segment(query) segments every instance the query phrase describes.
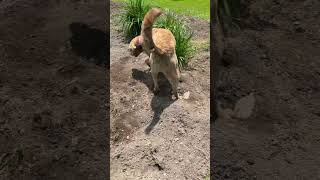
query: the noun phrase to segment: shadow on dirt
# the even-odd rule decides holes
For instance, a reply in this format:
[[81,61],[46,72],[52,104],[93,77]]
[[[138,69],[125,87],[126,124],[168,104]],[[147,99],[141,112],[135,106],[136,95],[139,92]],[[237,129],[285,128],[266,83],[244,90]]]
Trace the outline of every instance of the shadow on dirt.
[[98,29],[92,28],[87,25],[83,23],[78,22],[74,22],[69,25],[69,30],[71,31],[72,35],[70,39],[72,50],[79,56],[86,59],[87,60],[94,59],[94,63],[98,65],[106,66],[108,62],[107,61],[107,36],[105,32]]
[[[145,130],[146,135],[147,134],[151,134],[150,133],[160,120],[160,117],[163,111],[172,104],[175,100],[171,99],[171,88],[170,84],[163,74],[159,73],[159,84],[160,92],[156,95],[153,96],[151,103],[151,107],[154,112],[153,118],[151,122]],[[153,81],[151,75],[151,74],[148,70],[147,72],[138,70],[139,69],[132,69],[132,77],[137,80],[144,83],[148,88],[151,92],[152,91],[153,85]]]

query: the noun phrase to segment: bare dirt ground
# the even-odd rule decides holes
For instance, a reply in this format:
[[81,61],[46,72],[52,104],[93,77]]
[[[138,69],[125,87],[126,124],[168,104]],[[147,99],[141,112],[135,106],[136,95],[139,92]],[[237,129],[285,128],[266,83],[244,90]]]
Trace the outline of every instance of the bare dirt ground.
[[[221,107],[220,117],[214,125],[214,132],[211,132],[211,137],[215,139],[211,147],[214,154],[213,170],[212,179],[308,179],[313,180],[320,179],[320,105],[319,101],[320,97],[320,30],[320,1],[316,0],[286,1],[280,0],[272,1],[249,1],[247,4],[248,10],[241,21],[242,31],[231,33],[227,39],[226,59],[219,66],[218,96]],[[251,116],[247,118],[235,118],[242,116],[237,113],[233,113],[233,107],[247,107],[250,115],[250,107],[253,107]]]
[[[0,180],[85,179],[107,179],[107,127],[105,117],[108,109],[105,105],[108,89],[105,82],[107,70],[103,67],[84,60],[74,53],[68,42],[70,37],[69,24],[76,22],[82,22],[93,28],[105,31],[107,13],[105,1],[80,1],[0,0],[0,176]],[[226,61],[231,65],[220,64],[219,88],[220,117],[216,122],[211,137],[215,139],[210,149],[214,152],[213,179],[319,179],[320,150],[320,106],[319,102],[320,58],[320,30],[319,16],[320,2],[316,0],[287,1],[281,0],[248,2],[248,15],[242,18],[242,31],[230,35],[227,39],[228,44]],[[181,83],[181,92],[190,91],[190,99],[171,102],[165,96],[168,92],[167,83],[162,83],[165,90],[160,96],[155,96],[148,90],[152,82],[142,58],[129,57],[126,45],[113,25],[111,43],[111,66],[113,102],[111,112],[112,121],[111,154],[112,176],[118,179],[129,179],[135,177],[170,179],[199,179],[209,172],[209,117],[209,53],[203,50],[191,60],[190,69],[184,71],[185,81]],[[207,39],[208,29],[206,24],[190,19],[199,39]],[[232,112],[233,107],[253,107],[250,118],[234,118],[244,116],[242,111]],[[112,3],[113,14],[118,7]]]
[[[119,13],[120,5],[115,3],[111,2],[111,56],[110,60],[111,96],[110,108],[111,124],[111,179],[203,179],[209,172],[209,155],[210,133],[209,109],[210,75],[209,46],[198,51],[195,56],[191,61],[189,69],[183,71],[184,80],[180,85],[180,95],[190,91],[190,99],[180,99],[172,102],[169,98],[170,86],[166,80],[161,81],[161,93],[155,96],[150,89],[153,83],[148,67],[144,62],[145,55],[141,55],[136,58],[129,55],[128,44],[124,40],[120,32],[120,28],[116,22],[116,18]],[[196,33],[194,40],[198,42],[209,42],[209,22],[199,20],[192,18],[187,19]]]
[[[100,57],[106,55],[101,51],[96,53],[95,40],[106,38],[96,37],[97,34],[104,36],[106,27],[107,8],[105,1],[65,1],[53,0],[49,1],[33,0],[1,0],[0,5],[0,180],[20,180],[66,179],[70,180],[107,179],[108,145],[106,118],[107,110],[105,105],[108,89],[106,85],[106,67],[96,65],[79,57],[71,50],[88,50],[89,56],[100,55]],[[75,28],[76,34],[72,47],[68,41],[71,36],[69,25],[74,22],[86,23],[90,28]],[[82,44],[83,40],[92,39],[91,43]]]

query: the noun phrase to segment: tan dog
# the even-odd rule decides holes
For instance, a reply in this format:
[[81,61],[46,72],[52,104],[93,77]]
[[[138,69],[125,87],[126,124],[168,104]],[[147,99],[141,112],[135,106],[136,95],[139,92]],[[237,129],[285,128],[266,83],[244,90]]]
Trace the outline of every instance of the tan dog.
[[130,43],[129,47],[131,54],[137,57],[140,53],[145,52],[149,57],[146,62],[151,68],[151,72],[154,84],[154,91],[157,92],[159,91],[158,80],[158,76],[159,72],[162,72],[170,82],[174,96],[178,99],[178,94],[177,89],[180,76],[180,73],[178,65],[178,61],[175,49],[176,43],[175,39],[173,35],[169,30],[161,28],[153,28],[153,24],[156,18],[161,15],[161,10],[157,8],[151,8],[145,16],[142,25],[141,35],[134,38]]

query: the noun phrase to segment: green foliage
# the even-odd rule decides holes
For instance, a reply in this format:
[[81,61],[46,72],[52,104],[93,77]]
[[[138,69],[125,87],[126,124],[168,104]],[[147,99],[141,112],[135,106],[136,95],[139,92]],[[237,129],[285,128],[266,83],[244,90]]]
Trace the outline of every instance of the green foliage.
[[129,41],[133,38],[139,35],[141,31],[141,27],[143,20],[144,16],[150,8],[150,5],[145,3],[144,0],[129,0],[125,2],[125,6],[123,11],[121,13],[120,18],[120,22],[122,26],[123,32],[125,36],[125,38]]
[[[194,48],[191,42],[191,38],[193,37],[193,33],[172,11],[165,9],[164,11],[164,15],[159,17],[154,26],[155,27],[169,29],[173,34],[176,40],[176,51],[178,62],[180,67],[186,67],[189,59],[192,55],[194,51]],[[121,16],[120,20],[125,38],[129,41],[136,36],[140,35],[142,22],[145,15],[151,7],[150,5],[145,3],[144,0],[127,0]]]
[[238,26],[240,15],[241,5],[239,0],[219,0],[218,7],[219,17],[222,21],[223,22],[223,26],[226,27],[239,28],[239,24]]
[[183,68],[187,66],[189,58],[193,55],[195,49],[192,43],[191,42],[192,36],[193,38],[193,33],[181,20],[181,19],[176,16],[172,11],[166,10],[165,11],[165,15],[160,17],[155,24],[154,27],[163,28],[170,30],[173,34],[176,40],[176,52],[178,60],[179,66]]
[[24,157],[23,152],[21,147],[20,147],[16,149],[15,150],[14,152],[5,154],[0,157],[0,171],[5,168],[7,167],[12,168],[17,168],[23,159]]
[[[180,14],[193,16],[201,18],[205,20],[210,20],[210,0],[145,0],[146,3],[150,3],[153,6],[157,6],[170,9],[171,10]],[[122,2],[126,0],[124,0],[112,0],[118,2]]]

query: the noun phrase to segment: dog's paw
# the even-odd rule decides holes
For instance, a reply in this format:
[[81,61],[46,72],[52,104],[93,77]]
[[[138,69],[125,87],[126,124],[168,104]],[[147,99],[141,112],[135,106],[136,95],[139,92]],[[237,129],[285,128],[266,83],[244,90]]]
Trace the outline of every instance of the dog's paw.
[[145,58],[145,64],[149,66],[150,68],[150,61],[148,57],[146,60]]
[[182,98],[177,97],[173,95],[172,94],[171,99],[172,101],[176,101],[177,100]]
[[175,100],[182,99],[182,97],[177,94],[172,94],[171,96],[171,100]]

